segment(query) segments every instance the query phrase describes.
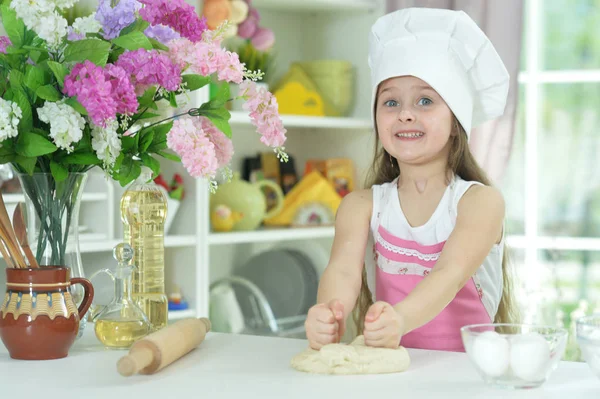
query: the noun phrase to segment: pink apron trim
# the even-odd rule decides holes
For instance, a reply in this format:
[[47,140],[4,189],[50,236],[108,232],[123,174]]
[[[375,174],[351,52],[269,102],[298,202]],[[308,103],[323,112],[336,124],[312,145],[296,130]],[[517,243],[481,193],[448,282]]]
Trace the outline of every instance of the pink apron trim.
[[386,241],[391,244],[395,246],[420,252],[422,254],[433,254],[440,253],[445,245],[445,241],[437,244],[431,245],[422,245],[414,241],[405,240],[401,238],[395,236],[386,230],[383,226],[379,225],[378,230],[379,235]]
[[411,255],[393,252],[383,247],[380,243],[376,243],[376,249],[380,255],[392,261],[406,263],[411,263],[419,265],[424,267],[431,268],[436,264],[437,260],[438,259],[428,260],[421,259],[417,256]]

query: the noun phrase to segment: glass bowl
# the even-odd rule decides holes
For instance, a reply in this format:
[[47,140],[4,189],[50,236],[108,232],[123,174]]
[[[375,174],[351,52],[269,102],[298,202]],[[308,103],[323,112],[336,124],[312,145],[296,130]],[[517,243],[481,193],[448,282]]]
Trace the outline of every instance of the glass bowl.
[[600,313],[580,318],[576,320],[576,332],[577,340],[583,356],[588,365],[597,376],[600,377]]
[[461,330],[462,339],[467,354],[471,362],[486,383],[498,387],[519,389],[526,388],[534,388],[542,385],[556,368],[565,351],[568,335],[567,329],[545,326],[521,324],[478,324],[465,326]]

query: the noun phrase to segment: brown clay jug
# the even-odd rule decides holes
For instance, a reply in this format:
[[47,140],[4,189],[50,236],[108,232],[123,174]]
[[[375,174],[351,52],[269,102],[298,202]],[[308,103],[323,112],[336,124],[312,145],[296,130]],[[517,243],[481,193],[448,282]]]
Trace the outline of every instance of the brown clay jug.
[[[79,326],[80,319],[84,316],[92,302],[94,291],[90,281],[82,278],[70,278],[70,269],[65,267],[45,266],[38,268],[6,268],[6,293],[0,309],[0,337],[13,359],[32,360],[44,360],[64,358],[75,341]],[[78,310],[69,292],[69,287],[73,284],[82,284],[84,288],[84,298]]]

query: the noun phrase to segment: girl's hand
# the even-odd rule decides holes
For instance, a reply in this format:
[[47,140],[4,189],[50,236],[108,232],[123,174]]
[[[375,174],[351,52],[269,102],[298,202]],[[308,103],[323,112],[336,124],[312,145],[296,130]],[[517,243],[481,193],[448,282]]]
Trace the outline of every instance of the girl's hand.
[[312,349],[319,350],[322,346],[333,343],[338,343],[343,335],[345,330],[344,307],[342,303],[338,300],[333,300],[326,304],[323,303],[315,305],[309,309],[305,323],[305,327],[307,338]]
[[365,345],[369,346],[395,349],[399,347],[401,338],[405,327],[404,321],[400,314],[389,304],[385,302],[380,301],[371,305],[365,317],[364,332]]

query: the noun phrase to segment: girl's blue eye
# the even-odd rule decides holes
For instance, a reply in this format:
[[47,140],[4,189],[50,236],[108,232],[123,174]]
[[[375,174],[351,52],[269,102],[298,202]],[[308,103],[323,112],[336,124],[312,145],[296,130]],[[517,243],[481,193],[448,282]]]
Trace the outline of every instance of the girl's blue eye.
[[384,101],[384,105],[388,107],[393,107],[398,105],[398,103],[394,100],[389,100],[385,102]]
[[424,98],[426,97],[422,98],[421,98],[418,103],[420,105],[429,105],[433,103],[429,98]]

